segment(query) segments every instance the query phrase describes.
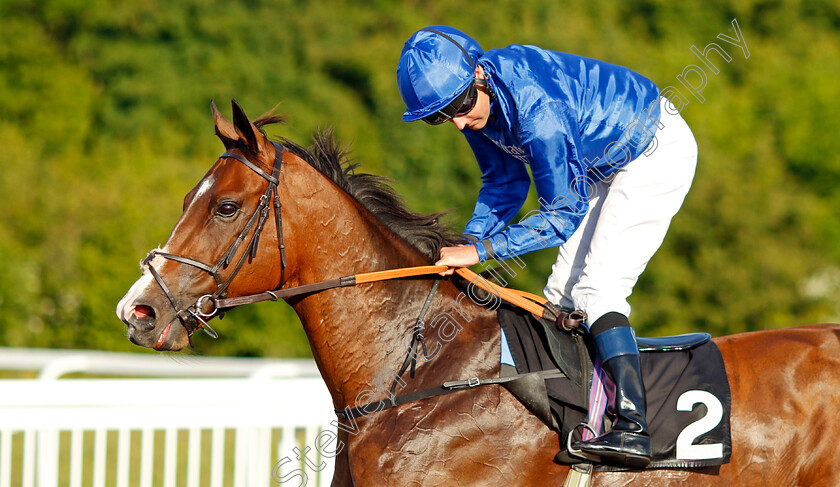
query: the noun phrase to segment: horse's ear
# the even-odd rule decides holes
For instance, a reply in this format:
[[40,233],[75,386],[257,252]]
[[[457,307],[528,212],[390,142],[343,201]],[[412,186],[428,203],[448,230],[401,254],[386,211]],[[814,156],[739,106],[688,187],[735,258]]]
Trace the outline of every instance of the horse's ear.
[[244,140],[249,150],[255,154],[261,154],[266,152],[266,148],[270,146],[269,142],[259,129],[248,119],[244,111],[236,100],[232,100],[234,127],[240,138]]
[[215,131],[217,135],[223,143],[226,149],[231,149],[236,143],[239,137],[233,125],[219,111],[213,100],[211,100],[211,108],[214,119],[215,127]]

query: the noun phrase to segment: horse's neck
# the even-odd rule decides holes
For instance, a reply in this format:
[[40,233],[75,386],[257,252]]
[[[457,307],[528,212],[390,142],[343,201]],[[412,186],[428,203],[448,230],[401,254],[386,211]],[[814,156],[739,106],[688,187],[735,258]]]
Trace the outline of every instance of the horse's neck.
[[[382,384],[390,385],[406,355],[413,329],[437,275],[424,279],[401,279],[340,288],[308,296],[292,303],[303,324],[316,360],[337,406],[351,405],[366,391],[383,390]],[[437,375],[444,374],[446,380],[460,378],[464,374],[491,373],[497,365],[498,329],[488,324],[489,313],[469,300],[448,280],[443,280],[424,318],[429,328],[425,333],[428,355],[433,357],[435,374],[430,373],[432,363],[418,362],[418,379],[423,383],[437,380]],[[330,215],[329,226],[344,230],[346,243],[338,251],[324,252],[315,245],[306,257],[306,269],[301,271],[301,283],[313,282],[356,273],[429,264],[418,251],[386,229],[356,204],[351,211]],[[324,235],[340,235],[325,228]]]

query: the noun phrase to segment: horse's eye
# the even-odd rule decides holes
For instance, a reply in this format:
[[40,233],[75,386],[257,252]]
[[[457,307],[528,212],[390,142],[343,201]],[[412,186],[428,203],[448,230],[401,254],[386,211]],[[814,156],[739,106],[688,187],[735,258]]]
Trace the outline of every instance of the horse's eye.
[[235,204],[227,202],[219,206],[216,212],[216,214],[222,217],[232,217],[237,213],[239,208]]

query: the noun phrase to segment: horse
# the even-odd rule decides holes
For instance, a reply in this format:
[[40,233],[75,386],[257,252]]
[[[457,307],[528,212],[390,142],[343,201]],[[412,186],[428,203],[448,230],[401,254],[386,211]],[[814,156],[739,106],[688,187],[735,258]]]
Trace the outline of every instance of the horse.
[[[142,274],[118,305],[117,316],[126,324],[128,339],[140,346],[176,351],[188,347],[197,328],[211,332],[206,321],[220,312],[217,301],[258,294],[284,298],[299,317],[336,411],[376,399],[373,393],[392,380],[404,359],[411,331],[423,314],[437,318],[425,327],[424,355],[416,363],[416,374],[398,378],[404,392],[416,391],[465,377],[497,377],[500,371],[500,327],[491,306],[465,294],[464,281],[435,275],[325,287],[311,286],[354,273],[430,265],[441,247],[457,244],[461,237],[440,224],[438,216],[412,213],[383,177],[355,172],[343,149],[329,133],[315,134],[311,148],[283,139],[271,142],[260,128],[280,120],[271,114],[251,121],[234,100],[232,123],[211,103],[216,132],[226,151],[186,196],[182,214],[164,247],[153,250],[142,264]],[[732,461],[715,468],[597,472],[592,477],[595,486],[660,485],[716,486],[755,485],[840,485],[840,467],[835,460],[840,427],[834,410],[840,399],[840,327],[831,325],[810,325],[781,330],[759,331],[715,338],[726,366],[731,393]],[[570,467],[553,462],[560,438],[504,388],[491,385],[423,399],[358,418],[353,428],[340,428],[333,448],[337,453],[333,486],[367,485],[424,486],[455,485],[506,486],[561,485]],[[283,289],[303,290],[283,295]]]

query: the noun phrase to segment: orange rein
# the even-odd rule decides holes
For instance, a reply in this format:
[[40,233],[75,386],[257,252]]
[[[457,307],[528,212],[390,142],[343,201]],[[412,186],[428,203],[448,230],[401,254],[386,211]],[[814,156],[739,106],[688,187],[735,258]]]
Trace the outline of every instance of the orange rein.
[[[351,275],[325,281],[288,288],[283,288],[251,295],[229,298],[213,299],[211,295],[201,297],[196,303],[196,308],[202,317],[210,317],[219,309],[228,308],[270,300],[276,300],[304,294],[308,294],[336,288],[387,280],[435,274],[451,269],[444,265],[429,265],[370,272]],[[489,293],[513,305],[528,311],[538,316],[543,316],[548,302],[545,298],[524,291],[514,290],[493,284],[467,268],[459,268],[454,271],[463,278]],[[208,311],[203,311],[208,300],[213,308]]]
[[[510,289],[496,285],[482,278],[468,268],[458,268],[454,271],[463,278],[484,290],[500,298],[509,303],[533,313],[539,316],[543,315],[547,299],[524,291]],[[430,265],[395,269],[358,274],[354,277],[356,284],[368,283],[377,281],[433,274],[448,270],[449,266],[441,265]]]

